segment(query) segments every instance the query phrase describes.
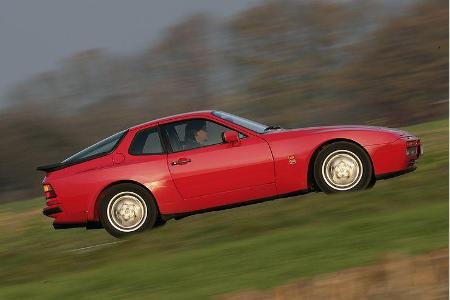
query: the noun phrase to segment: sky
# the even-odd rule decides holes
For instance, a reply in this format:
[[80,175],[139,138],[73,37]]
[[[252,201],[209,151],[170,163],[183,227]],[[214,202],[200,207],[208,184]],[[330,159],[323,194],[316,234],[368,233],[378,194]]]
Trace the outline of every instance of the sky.
[[61,60],[83,50],[95,48],[102,48],[115,53],[133,53],[149,46],[163,33],[164,29],[179,22],[185,17],[197,13],[207,13],[217,18],[226,18],[257,3],[261,0],[115,0],[0,0],[0,107],[7,91],[13,84],[25,79],[34,74],[54,69]]

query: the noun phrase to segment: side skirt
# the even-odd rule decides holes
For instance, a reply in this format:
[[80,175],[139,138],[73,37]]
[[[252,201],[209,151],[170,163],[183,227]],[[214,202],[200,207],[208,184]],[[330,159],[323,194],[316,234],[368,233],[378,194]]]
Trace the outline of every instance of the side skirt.
[[215,207],[199,210],[187,212],[170,214],[162,214],[161,217],[162,220],[167,221],[171,219],[179,220],[180,219],[194,215],[205,213],[230,209],[260,203],[274,200],[284,198],[301,195],[308,194],[312,190],[308,189],[306,190],[302,190],[274,196],[264,198],[256,199],[238,203]]

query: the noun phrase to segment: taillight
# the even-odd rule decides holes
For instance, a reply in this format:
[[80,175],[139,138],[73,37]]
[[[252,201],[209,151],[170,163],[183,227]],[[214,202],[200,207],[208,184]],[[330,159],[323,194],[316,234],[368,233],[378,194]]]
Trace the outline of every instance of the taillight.
[[56,193],[55,192],[50,184],[44,184],[43,186],[44,192],[46,199],[56,198],[54,197],[56,197]]

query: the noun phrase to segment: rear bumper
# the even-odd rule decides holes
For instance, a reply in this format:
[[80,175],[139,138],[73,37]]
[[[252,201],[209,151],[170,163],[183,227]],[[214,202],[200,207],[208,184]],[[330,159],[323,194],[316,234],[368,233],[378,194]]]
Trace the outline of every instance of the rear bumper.
[[86,227],[88,223],[86,219],[86,214],[82,211],[78,210],[74,211],[72,206],[68,205],[63,201],[59,198],[54,198],[47,200],[46,205],[42,210],[42,214],[47,217],[54,219],[53,224],[54,229],[61,229],[79,227]]
[[55,207],[45,207],[42,212],[43,214],[44,215],[48,217],[55,218],[55,220],[53,224],[54,229],[64,229],[82,227],[87,227],[86,223],[58,223],[58,220],[59,216],[63,216],[63,211],[61,207],[57,206]]
[[62,209],[58,206],[56,207],[48,207],[44,208],[42,212],[44,216],[52,217],[52,215],[54,215],[58,213],[62,213]]

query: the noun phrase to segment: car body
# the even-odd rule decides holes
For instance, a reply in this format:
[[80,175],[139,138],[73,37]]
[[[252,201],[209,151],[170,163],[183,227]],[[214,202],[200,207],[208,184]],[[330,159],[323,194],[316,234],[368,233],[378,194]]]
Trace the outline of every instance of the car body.
[[[156,210],[151,226],[172,218],[180,218],[191,214],[230,207],[312,191],[338,192],[363,189],[372,186],[376,180],[388,178],[415,170],[415,162],[423,152],[420,139],[405,131],[380,127],[362,126],[331,126],[296,129],[284,129],[264,125],[222,112],[212,111],[198,111],[163,118],[132,127],[109,138],[114,142],[96,149],[91,147],[79,153],[61,163],[37,168],[47,173],[43,181],[47,202],[42,213],[54,219],[54,228],[64,228],[82,226],[90,228],[105,226],[101,210],[101,200],[113,187],[120,185],[140,187],[136,194],[148,193],[141,198],[151,198]],[[210,143],[193,148],[186,147],[179,132],[184,128],[186,135],[194,121],[208,124]],[[126,213],[136,207],[142,213],[142,204],[138,202],[127,202],[120,203],[121,214],[116,216],[129,217]],[[317,158],[324,156],[322,166],[317,165]],[[328,180],[332,186],[323,186]],[[333,150],[335,154],[324,155]],[[321,155],[326,147],[328,152]]]

